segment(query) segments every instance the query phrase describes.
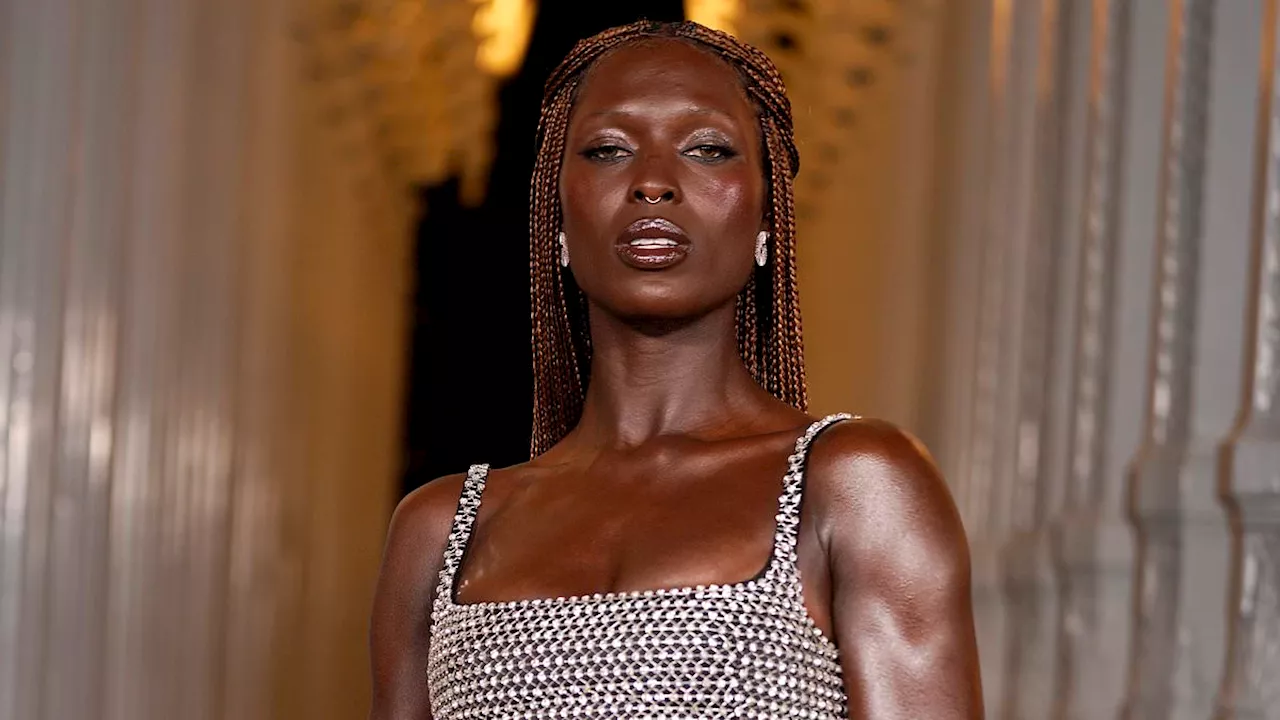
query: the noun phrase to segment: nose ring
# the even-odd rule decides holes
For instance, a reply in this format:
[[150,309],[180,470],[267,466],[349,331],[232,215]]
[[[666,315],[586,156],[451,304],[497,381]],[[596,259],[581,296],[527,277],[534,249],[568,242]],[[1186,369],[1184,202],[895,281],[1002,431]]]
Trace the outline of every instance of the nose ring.
[[657,204],[662,201],[662,197],[660,196],[657,198],[651,198],[644,194],[643,198],[646,203],[651,204]]

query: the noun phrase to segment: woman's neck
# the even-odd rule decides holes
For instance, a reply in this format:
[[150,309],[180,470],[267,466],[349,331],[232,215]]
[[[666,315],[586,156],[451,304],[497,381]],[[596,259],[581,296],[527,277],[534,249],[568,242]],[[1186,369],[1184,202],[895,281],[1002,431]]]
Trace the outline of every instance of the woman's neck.
[[737,346],[734,307],[730,304],[694,321],[670,327],[638,327],[595,309],[591,314],[593,352],[589,386],[580,423],[575,433],[578,439],[597,446],[634,447],[655,436],[673,434],[696,434],[721,425],[761,400],[762,391],[744,368]]

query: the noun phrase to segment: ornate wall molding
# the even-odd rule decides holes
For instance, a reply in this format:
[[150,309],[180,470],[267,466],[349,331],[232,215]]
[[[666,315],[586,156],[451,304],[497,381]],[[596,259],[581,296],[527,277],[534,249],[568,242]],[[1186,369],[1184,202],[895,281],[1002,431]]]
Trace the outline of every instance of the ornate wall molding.
[[1239,81],[1243,73],[1257,72],[1260,17],[1260,3],[1191,2],[1176,5],[1172,25],[1158,250],[1156,308],[1150,337],[1153,369],[1145,442],[1134,463],[1132,497],[1140,547],[1132,672],[1127,702],[1130,717],[1204,717],[1209,715],[1224,663],[1231,531],[1219,499],[1220,469],[1216,449],[1235,415],[1243,375],[1245,285],[1248,273],[1249,201],[1253,185],[1257,86]]
[[[1059,628],[1062,657],[1057,669],[1055,718],[1085,718],[1115,716],[1121,706],[1128,635],[1127,624],[1133,551],[1121,504],[1123,480],[1106,459],[1127,450],[1116,431],[1124,429],[1112,389],[1122,358],[1115,340],[1123,309],[1145,302],[1150,284],[1149,265],[1141,248],[1151,248],[1147,233],[1140,230],[1124,240],[1136,261],[1121,267],[1121,210],[1127,207],[1142,210],[1153,197],[1142,190],[1154,187],[1154,163],[1146,174],[1142,162],[1133,162],[1134,150],[1145,144],[1143,131],[1160,117],[1159,101],[1140,103],[1134,88],[1160,76],[1159,40],[1164,9],[1150,5],[1136,8],[1130,0],[1108,0],[1094,3],[1092,65],[1089,95],[1089,154],[1081,248],[1070,439],[1063,514],[1057,528],[1057,553],[1062,583]],[[1146,373],[1136,367],[1144,361],[1129,362],[1130,372]],[[1135,36],[1135,29],[1147,32],[1148,42]],[[1125,272],[1125,292],[1120,291],[1121,273]]]
[[1011,238],[1006,227],[1006,193],[1011,189],[1009,156],[1002,139],[1013,135],[1010,42],[1013,31],[1013,12],[993,2],[990,13],[988,113],[988,134],[985,141],[985,196],[978,308],[971,444],[968,466],[965,511],[971,532],[975,610],[987,712],[998,717],[1005,693],[1008,610],[1004,603],[1001,552],[1007,535],[1009,502],[1008,465],[1001,462],[1008,436],[1001,433],[1000,420],[1009,392],[1001,392],[1001,378],[1007,370],[1008,339],[1005,312],[1012,277]]
[[981,297],[983,248],[987,239],[984,227],[987,184],[973,180],[986,175],[989,107],[983,101],[989,92],[988,67],[990,43],[989,4],[981,3],[975,11],[946,15],[941,23],[949,30],[941,37],[939,87],[942,93],[938,141],[941,151],[933,202],[939,213],[934,227],[936,254],[947,261],[935,276],[946,311],[939,319],[940,353],[947,364],[936,373],[939,402],[932,418],[936,423],[934,451],[949,481],[966,528],[973,540],[981,526],[970,516],[979,476],[974,476],[975,427],[972,423],[978,387],[979,338],[977,331]]
[[1175,0],[1171,5],[1160,203],[1156,261],[1156,301],[1151,338],[1153,373],[1149,391],[1146,434],[1132,471],[1138,544],[1137,603],[1125,718],[1171,717],[1177,675],[1185,664],[1185,637],[1180,626],[1183,537],[1180,531],[1179,505],[1181,465],[1191,439],[1191,407],[1198,285],[1197,269],[1202,238],[1203,181],[1213,0]]
[[1241,417],[1223,445],[1224,496],[1241,535],[1234,547],[1230,642],[1217,702],[1217,718],[1274,720],[1280,713],[1280,611],[1280,474],[1280,348],[1280,39],[1280,2],[1267,0],[1262,30],[1261,91],[1257,121],[1259,140],[1255,178],[1251,296],[1249,303],[1249,344]]
[[[1274,471],[1279,421],[1271,421],[1273,374],[1274,269],[1267,219],[1277,194],[1272,183],[1274,99],[1256,116],[1256,75],[1260,26],[1268,28],[1262,82],[1273,93],[1277,6],[1272,2],[1095,0],[1087,9],[1073,2],[1070,17],[1089,16],[1088,30],[1062,42],[1091,50],[1085,174],[1079,215],[1073,216],[1070,170],[1036,178],[1046,195],[1062,199],[1061,229],[1060,245],[1080,241],[1078,272],[1055,265],[1062,303],[1075,292],[1075,313],[1042,310],[1045,296],[1027,289],[1036,279],[1036,245],[1021,244],[1027,207],[1018,169],[1032,157],[1022,146],[1025,118],[1044,98],[1018,95],[1020,73],[1051,68],[1023,51],[1027,29],[1017,21],[1040,5],[990,1],[953,5],[965,68],[952,75],[956,143],[940,196],[950,198],[943,236],[965,256],[946,255],[947,400],[939,413],[943,458],[970,535],[987,710],[994,717],[1199,719],[1210,714],[1216,687],[1220,716],[1269,717],[1275,683],[1276,529]],[[1249,403],[1218,459],[1217,446],[1234,421],[1246,346],[1252,343]],[[1053,525],[1056,576],[1033,556],[1044,523]],[[1054,332],[1068,338],[1071,361],[1045,362],[1036,356]],[[1070,158],[1081,135],[1066,123],[1049,148]],[[1236,510],[1236,567],[1228,573],[1231,534],[1218,490]],[[1255,261],[1247,259],[1249,199],[1255,198]],[[1254,273],[1251,336],[1245,334],[1246,276]],[[1056,612],[1056,637],[1045,641],[1037,618]],[[1226,611],[1234,613],[1232,651],[1226,655]],[[1029,660],[1053,644],[1059,652],[1041,666]],[[1044,674],[1052,675],[1052,708],[1045,705]],[[1041,600],[1056,582],[1059,608]],[[990,80],[987,92],[964,91],[980,79]],[[1045,324],[1028,332],[1022,322],[1034,316]],[[965,122],[983,125],[984,141]]]
[[1016,28],[1014,64],[1020,87],[1014,102],[1024,109],[1028,145],[1021,149],[1020,172],[1014,187],[1027,189],[1008,195],[1018,260],[1010,269],[1017,292],[1006,301],[1016,333],[1011,343],[1016,365],[1003,377],[1016,397],[1004,421],[1007,441],[1004,451],[1010,469],[1003,481],[1010,484],[1009,530],[1002,549],[1006,606],[1009,610],[1003,698],[997,707],[1004,717],[1043,717],[1049,714],[1053,693],[1052,680],[1058,654],[1056,647],[1056,588],[1049,521],[1057,511],[1060,494],[1049,459],[1064,432],[1051,400],[1064,378],[1052,360],[1058,333],[1060,294],[1072,288],[1061,286],[1069,277],[1060,220],[1067,167],[1064,156],[1068,141],[1064,133],[1075,81],[1072,64],[1074,14],[1068,6],[1050,2],[1014,4]]

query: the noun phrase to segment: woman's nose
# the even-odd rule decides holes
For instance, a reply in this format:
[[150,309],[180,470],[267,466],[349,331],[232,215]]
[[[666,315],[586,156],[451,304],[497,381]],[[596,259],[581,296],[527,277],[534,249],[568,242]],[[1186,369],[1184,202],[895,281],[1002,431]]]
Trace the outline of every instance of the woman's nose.
[[664,201],[673,201],[675,197],[675,193],[674,189],[656,190],[637,187],[634,191],[633,196],[635,200],[649,204],[658,204]]
[[631,199],[635,202],[647,204],[656,204],[664,202],[677,202],[680,198],[679,187],[673,176],[673,169],[669,167],[669,162],[664,158],[650,156],[644,158],[639,164],[639,168],[632,186]]

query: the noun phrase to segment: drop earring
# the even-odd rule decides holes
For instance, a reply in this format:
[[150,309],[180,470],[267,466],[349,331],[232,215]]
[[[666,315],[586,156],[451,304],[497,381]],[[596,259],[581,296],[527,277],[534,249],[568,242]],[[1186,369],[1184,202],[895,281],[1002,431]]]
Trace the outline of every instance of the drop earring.
[[559,262],[562,267],[568,267],[570,261],[565,232],[561,231],[558,236],[558,240],[560,248]]
[[757,236],[754,255],[756,264],[761,267],[765,266],[768,257],[767,242],[769,235],[768,231],[761,231]]

